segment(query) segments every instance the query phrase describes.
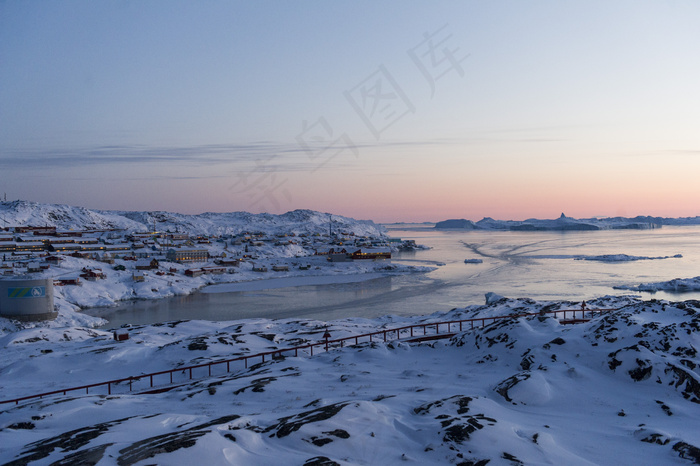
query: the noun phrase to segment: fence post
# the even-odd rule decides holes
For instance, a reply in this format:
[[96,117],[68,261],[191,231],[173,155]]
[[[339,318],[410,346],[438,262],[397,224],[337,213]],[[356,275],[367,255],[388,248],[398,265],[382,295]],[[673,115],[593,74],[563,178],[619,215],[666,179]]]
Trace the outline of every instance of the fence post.
[[[491,323],[499,320],[534,315],[538,313],[525,313],[527,314],[464,319],[456,321],[414,324],[399,328],[385,329],[367,334],[345,337],[334,341],[339,343],[342,349],[346,340],[355,340],[355,345],[359,344],[359,337],[369,337],[370,342],[374,341],[373,336],[381,333],[385,342],[390,338],[391,331],[396,333],[396,339],[400,339],[403,332],[408,329],[411,337],[415,337],[417,333],[413,330],[423,326],[423,335],[427,337],[427,327],[435,325],[436,335],[440,334],[439,326],[446,323],[448,327],[447,333],[451,333],[451,324],[459,322],[459,330],[463,331],[465,322],[469,322],[471,330],[477,327],[479,321],[484,328],[487,320]],[[295,358],[299,356],[299,349],[309,348],[311,357],[314,355],[314,344],[310,344],[266,353],[207,363],[209,377],[212,377],[212,365],[226,362],[226,371],[230,372],[230,362],[243,360],[246,369],[250,368],[247,360],[251,357],[261,357],[264,364],[266,354],[271,354],[274,361],[276,353],[282,358],[283,353],[294,349]],[[575,308],[546,311],[546,313],[556,317],[562,314],[562,319],[566,319],[569,312],[573,314],[572,319],[576,321],[577,311],[580,311],[580,320],[586,320],[586,310],[591,319],[609,312],[616,311],[620,309],[579,309]],[[133,380],[142,380],[145,375],[149,377],[149,387],[154,388],[154,375],[168,373],[170,378],[170,384],[174,383],[174,372],[185,374],[185,370],[189,370],[189,379],[194,380],[193,367],[187,367],[151,374],[142,374],[137,377],[132,376],[121,379],[115,382],[129,381],[129,392],[133,391]],[[86,395],[89,395],[89,388],[107,386],[108,395],[112,394],[111,386],[112,381],[61,390],[49,393],[54,394],[62,393],[65,397],[69,391],[86,390]],[[0,403],[8,403],[15,402],[16,406],[21,399],[1,401]],[[22,399],[37,398],[42,399],[44,395],[36,395]],[[326,351],[330,349],[328,337],[326,338]],[[320,341],[319,346],[325,343]]]

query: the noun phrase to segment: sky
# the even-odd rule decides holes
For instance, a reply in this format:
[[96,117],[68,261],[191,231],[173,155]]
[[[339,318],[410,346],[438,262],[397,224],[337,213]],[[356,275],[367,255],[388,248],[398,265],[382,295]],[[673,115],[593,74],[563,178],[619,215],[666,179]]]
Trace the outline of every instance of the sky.
[[334,2],[312,1],[40,1],[0,0],[0,196],[110,210],[163,210],[187,213],[244,211],[279,213],[304,208],[384,222],[495,218],[517,220],[536,218],[651,215],[672,217],[700,215],[700,182],[700,84],[700,1],[434,1]]

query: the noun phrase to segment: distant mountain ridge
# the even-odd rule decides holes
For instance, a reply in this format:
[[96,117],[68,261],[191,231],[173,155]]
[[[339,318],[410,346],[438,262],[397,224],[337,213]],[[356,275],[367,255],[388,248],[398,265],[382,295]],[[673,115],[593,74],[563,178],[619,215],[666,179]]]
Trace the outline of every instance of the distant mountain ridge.
[[93,210],[87,208],[57,204],[46,204],[29,201],[19,200],[10,202],[0,202],[0,227],[29,226],[53,226],[61,230],[123,229],[129,231],[153,231],[154,225],[158,231],[167,231],[185,233],[193,235],[232,235],[247,231],[252,232],[263,232],[267,234],[303,234],[328,233],[331,228],[335,232],[353,233],[358,236],[381,237],[386,235],[386,229],[370,220],[361,220],[309,210],[294,210],[281,215],[269,214],[254,214],[246,212],[215,213],[211,212],[193,215],[159,211],[148,212]]
[[670,218],[643,216],[639,216],[632,218],[621,217],[578,219],[567,217],[563,212],[558,219],[529,219],[521,221],[505,220],[497,220],[487,217],[477,222],[464,219],[451,219],[435,223],[435,229],[470,230],[500,230],[523,231],[575,231],[621,229],[649,229],[660,228],[664,225],[700,225],[700,217]]

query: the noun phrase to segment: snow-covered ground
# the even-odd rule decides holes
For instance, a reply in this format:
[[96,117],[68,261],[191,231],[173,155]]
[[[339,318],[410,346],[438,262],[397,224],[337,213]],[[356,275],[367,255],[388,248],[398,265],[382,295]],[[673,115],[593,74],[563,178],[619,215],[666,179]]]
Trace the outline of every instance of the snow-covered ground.
[[[622,309],[579,325],[563,325],[551,317],[519,318],[456,334],[452,339],[420,344],[373,342],[335,350],[312,357],[287,357],[193,382],[164,393],[148,395],[69,395],[0,407],[0,462],[7,464],[159,464],[314,465],[401,464],[688,464],[700,462],[699,303],[640,302],[632,298],[608,297],[588,302],[588,307]],[[327,329],[336,338],[415,323],[578,307],[578,303],[548,303],[491,296],[490,303],[421,317],[388,317],[327,322],[302,320],[253,320],[230,322],[185,321],[130,328],[130,340],[116,343],[109,332],[43,323],[1,335],[0,390],[4,399],[61,388],[319,341]]]

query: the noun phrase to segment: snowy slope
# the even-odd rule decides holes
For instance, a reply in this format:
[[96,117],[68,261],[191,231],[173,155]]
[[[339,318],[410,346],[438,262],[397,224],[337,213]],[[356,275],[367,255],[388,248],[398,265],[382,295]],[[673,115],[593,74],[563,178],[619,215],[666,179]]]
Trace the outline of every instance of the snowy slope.
[[55,204],[45,204],[28,201],[19,200],[10,202],[0,202],[0,217],[3,222],[2,227],[27,226],[54,226],[61,230],[105,229],[110,228],[140,231],[147,231],[146,226],[133,221],[117,213],[92,211],[86,208]]
[[[172,391],[155,395],[66,396],[13,406],[0,405],[0,461],[9,464],[233,464],[237,465],[478,464],[691,464],[700,462],[700,380],[697,349],[700,345],[700,303],[639,302],[630,298],[602,298],[588,306],[622,309],[587,323],[567,326],[550,317],[520,318],[457,334],[452,339],[417,345],[400,342],[359,344],[309,358],[289,357],[187,384]],[[130,341],[115,343],[107,332],[32,328],[0,338],[5,357],[0,368],[2,396],[19,396],[42,386],[64,386],[167,368],[322,339],[327,324],[318,321],[260,320],[233,322],[183,322],[133,329]],[[474,306],[424,317],[343,320],[331,322],[328,330],[337,337],[424,321],[511,314],[569,307],[573,304],[500,299],[487,306]]]
[[381,237],[385,236],[385,228],[367,220],[360,220],[308,210],[297,210],[280,215],[266,214],[252,214],[244,212],[222,213],[205,213],[197,215],[189,215],[166,212],[137,212],[90,210],[85,208],[54,204],[44,204],[27,201],[15,201],[11,202],[0,202],[0,217],[3,221],[2,226],[54,226],[62,230],[72,230],[115,228],[130,231],[152,231],[155,219],[157,231],[168,231],[200,235],[212,235],[237,234],[243,232],[262,232],[268,234],[288,233],[327,234],[332,224],[333,231],[352,233],[359,236]]

